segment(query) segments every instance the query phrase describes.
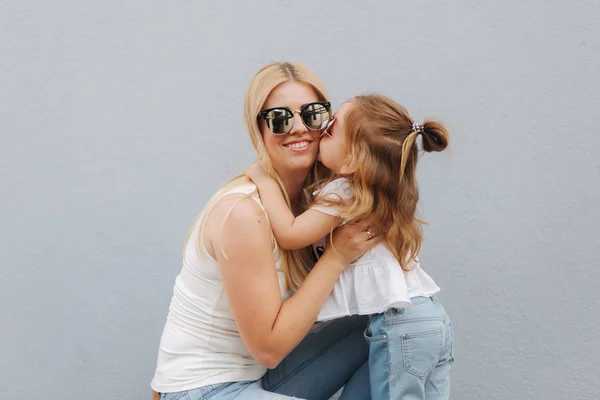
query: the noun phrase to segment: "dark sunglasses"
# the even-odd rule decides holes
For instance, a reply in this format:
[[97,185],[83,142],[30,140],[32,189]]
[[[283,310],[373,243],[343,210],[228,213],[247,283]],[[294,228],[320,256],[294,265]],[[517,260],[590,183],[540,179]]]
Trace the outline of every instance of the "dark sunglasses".
[[286,107],[277,107],[261,110],[258,116],[264,118],[267,126],[272,133],[276,135],[283,135],[289,133],[293,126],[294,122],[294,114],[298,112],[303,123],[309,130],[319,130],[324,129],[329,121],[329,111],[331,107],[330,102],[315,102],[304,105],[300,110],[293,111]]

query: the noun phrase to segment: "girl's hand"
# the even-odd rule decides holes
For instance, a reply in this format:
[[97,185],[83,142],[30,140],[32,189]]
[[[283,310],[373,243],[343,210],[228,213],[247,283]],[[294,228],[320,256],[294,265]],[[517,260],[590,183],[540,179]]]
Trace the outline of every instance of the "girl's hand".
[[328,238],[327,244],[324,256],[329,253],[329,257],[335,257],[341,266],[345,267],[352,262],[362,256],[365,252],[384,240],[384,235],[375,227],[371,225],[369,219],[361,221],[347,223],[334,230],[331,240]]
[[250,166],[246,172],[246,175],[256,184],[272,179],[266,172],[262,162],[257,160]]

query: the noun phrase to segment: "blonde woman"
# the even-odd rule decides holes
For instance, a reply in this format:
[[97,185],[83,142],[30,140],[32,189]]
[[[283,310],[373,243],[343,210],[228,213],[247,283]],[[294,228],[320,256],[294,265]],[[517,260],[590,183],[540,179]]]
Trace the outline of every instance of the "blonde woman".
[[[344,318],[312,330],[316,318],[344,268],[380,241],[381,237],[372,235],[373,228],[366,222],[345,225],[335,232],[320,259],[315,263],[309,247],[294,251],[283,251],[276,243],[255,185],[245,176],[237,176],[212,197],[194,225],[184,248],[183,267],[177,278],[166,324],[162,335],[152,388],[163,400],[242,399],[328,398],[345,385],[341,399],[368,399],[368,348],[363,338],[366,320],[363,316]],[[311,199],[307,198],[305,188],[315,182],[320,171],[315,165],[321,133],[331,116],[325,88],[317,76],[299,63],[273,63],[265,66],[253,77],[245,97],[244,118],[254,147],[267,172],[276,181],[289,209],[298,214],[304,211]]]

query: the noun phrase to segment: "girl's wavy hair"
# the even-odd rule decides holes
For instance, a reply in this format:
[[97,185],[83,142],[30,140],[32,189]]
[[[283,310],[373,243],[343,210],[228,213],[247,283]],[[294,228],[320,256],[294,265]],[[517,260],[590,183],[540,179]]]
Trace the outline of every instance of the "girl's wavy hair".
[[345,209],[343,217],[357,219],[373,217],[372,224],[385,232],[385,241],[404,270],[410,270],[420,250],[423,238],[421,224],[424,222],[417,218],[416,213],[419,194],[416,178],[416,169],[419,152],[417,146],[417,137],[421,133],[423,150],[427,152],[439,152],[447,148],[449,140],[447,129],[439,121],[427,120],[422,124],[416,124],[404,107],[386,96],[375,94],[357,96],[352,99],[344,122],[348,156],[346,165],[351,172],[344,176],[349,180],[353,193],[353,199],[343,204],[337,203]]

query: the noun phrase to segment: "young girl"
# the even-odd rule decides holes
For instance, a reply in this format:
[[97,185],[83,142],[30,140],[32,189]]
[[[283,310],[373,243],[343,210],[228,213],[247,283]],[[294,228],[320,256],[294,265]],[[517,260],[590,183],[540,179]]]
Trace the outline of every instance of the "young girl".
[[[372,223],[380,232],[367,231],[369,237],[384,233],[385,241],[370,250],[343,272],[320,313],[318,320],[323,321],[355,314],[371,315],[365,337],[370,346],[369,365],[372,399],[449,399],[449,371],[453,360],[452,351],[453,335],[450,320],[434,294],[440,289],[419,264],[418,255],[422,240],[421,226],[416,214],[418,195],[416,172],[418,153],[416,138],[421,135],[423,149],[428,152],[445,150],[448,143],[447,131],[439,122],[425,121],[422,125],[414,122],[405,108],[385,96],[367,95],[356,97],[344,104],[329,123],[321,136],[318,159],[334,173],[331,179],[316,193],[312,207],[295,217],[289,209],[276,182],[266,174],[259,164],[252,165],[247,174],[257,186],[278,244],[285,249],[298,249],[314,243],[318,253],[319,241],[341,224],[369,216],[374,218]],[[302,141],[298,137],[298,143],[289,143],[302,152]]]

